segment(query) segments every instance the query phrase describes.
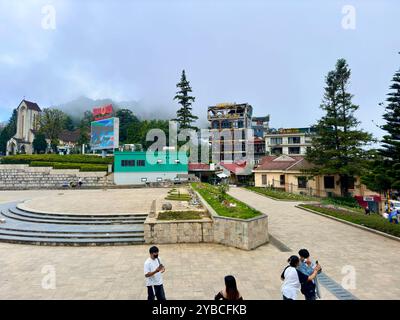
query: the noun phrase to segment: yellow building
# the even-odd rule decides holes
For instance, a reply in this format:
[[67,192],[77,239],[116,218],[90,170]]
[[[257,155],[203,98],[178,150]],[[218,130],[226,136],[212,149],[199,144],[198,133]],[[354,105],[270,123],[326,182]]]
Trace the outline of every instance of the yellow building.
[[[326,175],[313,177],[305,174],[303,170],[312,168],[312,164],[306,160],[303,156],[294,156],[282,155],[280,156],[267,156],[262,158],[258,166],[253,170],[256,187],[274,187],[291,193],[304,194],[320,197],[337,196],[341,196],[340,179],[339,175]],[[367,189],[365,185],[361,184],[359,177],[355,177],[350,184],[349,192],[354,196],[369,196],[376,195],[376,193]]]

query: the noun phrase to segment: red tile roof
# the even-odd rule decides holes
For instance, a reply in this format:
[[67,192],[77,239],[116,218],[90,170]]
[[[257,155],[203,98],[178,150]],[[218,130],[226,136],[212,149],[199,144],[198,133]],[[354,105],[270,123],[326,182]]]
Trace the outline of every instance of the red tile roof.
[[312,168],[312,164],[307,161],[303,156],[266,156],[261,159],[259,165],[254,169],[255,171],[260,170],[276,170],[287,171],[285,170],[299,171],[299,170]]
[[188,170],[191,171],[205,171],[210,170],[210,166],[209,164],[199,163],[189,163],[188,166]]
[[221,162],[220,165],[231,172],[235,174],[239,174],[243,172],[242,171],[246,169],[246,161],[240,161],[242,162],[231,163],[227,163]]

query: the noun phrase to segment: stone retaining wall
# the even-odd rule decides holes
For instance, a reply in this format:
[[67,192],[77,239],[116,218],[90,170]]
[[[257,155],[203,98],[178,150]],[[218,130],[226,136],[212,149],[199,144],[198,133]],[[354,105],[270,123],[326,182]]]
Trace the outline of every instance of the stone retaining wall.
[[162,221],[156,219],[156,214],[150,214],[145,222],[144,227],[145,242],[149,244],[184,243],[198,243],[202,242],[217,243],[246,250],[251,250],[269,242],[268,225],[268,217],[266,214],[247,220],[231,218],[219,216],[207,202],[196,192],[203,206],[210,214],[211,218],[204,218],[200,220]]
[[144,225],[144,234],[145,242],[149,244],[189,243],[213,242],[213,223],[211,219],[204,218],[200,220],[165,221],[160,221],[154,218],[147,218]]
[[73,181],[77,182],[80,177],[82,179],[84,187],[103,187],[107,178],[106,172],[81,172],[77,169],[54,169],[51,167],[29,167],[29,165],[19,164],[12,165],[10,164],[4,164],[0,166],[0,190],[18,190],[41,189],[54,189],[63,188],[63,185],[67,182]]

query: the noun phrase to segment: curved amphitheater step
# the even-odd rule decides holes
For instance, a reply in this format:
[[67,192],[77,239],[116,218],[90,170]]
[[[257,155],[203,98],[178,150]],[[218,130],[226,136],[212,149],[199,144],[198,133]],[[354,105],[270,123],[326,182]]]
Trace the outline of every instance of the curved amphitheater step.
[[2,207],[0,215],[1,218],[5,219],[5,223],[0,224],[0,241],[5,242],[40,245],[63,245],[67,246],[108,245],[123,245],[140,244],[144,243],[143,223],[147,215],[145,214],[136,215],[112,216],[83,216],[61,215],[32,212],[25,210],[18,209],[15,203]]

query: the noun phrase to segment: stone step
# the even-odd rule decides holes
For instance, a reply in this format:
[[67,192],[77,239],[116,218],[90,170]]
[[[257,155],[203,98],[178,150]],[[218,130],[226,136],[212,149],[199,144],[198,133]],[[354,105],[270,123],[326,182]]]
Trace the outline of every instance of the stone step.
[[10,219],[12,219],[26,222],[37,223],[63,224],[66,225],[110,225],[117,224],[121,225],[126,224],[143,224],[144,220],[133,221],[128,219],[124,220],[101,220],[93,219],[88,221],[72,220],[73,219],[67,220],[54,219],[46,218],[48,219],[42,218],[34,218],[24,217],[20,215],[14,213],[8,210],[2,210],[2,215]]
[[64,238],[66,239],[54,238],[49,238],[45,239],[36,237],[7,236],[0,235],[0,242],[23,244],[39,245],[46,246],[104,246],[121,245],[125,245],[144,244],[144,239],[138,238],[116,238],[98,239],[94,238],[78,239]]
[[100,232],[94,233],[89,232],[79,233],[62,233],[38,232],[32,231],[10,230],[0,228],[0,236],[15,236],[29,238],[41,238],[48,239],[46,238],[59,239],[111,239],[109,238],[117,239],[134,238],[143,239],[144,235],[144,232],[124,233],[98,233]]
[[17,208],[9,208],[10,212],[20,216],[31,218],[44,219],[52,220],[79,221],[131,221],[134,223],[139,222],[144,222],[148,214],[128,215],[79,215],[59,214],[43,213],[28,211],[23,209]]

